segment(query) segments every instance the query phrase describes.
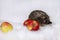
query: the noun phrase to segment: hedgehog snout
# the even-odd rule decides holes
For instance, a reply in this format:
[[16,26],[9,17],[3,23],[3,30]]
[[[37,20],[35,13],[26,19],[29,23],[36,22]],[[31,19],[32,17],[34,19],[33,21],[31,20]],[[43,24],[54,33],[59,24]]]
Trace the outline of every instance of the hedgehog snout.
[[53,23],[49,20],[45,20],[44,23],[45,24],[51,24]]

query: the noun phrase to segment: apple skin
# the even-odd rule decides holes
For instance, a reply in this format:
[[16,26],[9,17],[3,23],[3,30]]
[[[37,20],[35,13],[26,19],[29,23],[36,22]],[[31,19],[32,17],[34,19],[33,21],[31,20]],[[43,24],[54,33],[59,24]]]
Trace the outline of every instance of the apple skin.
[[34,21],[30,19],[28,19],[22,24],[25,26],[26,26],[32,22]]
[[25,21],[24,24],[26,27],[27,25],[28,30],[35,31],[37,31],[39,28],[39,23],[38,22],[34,20],[29,19]]
[[36,21],[35,21],[31,22],[31,23],[27,25],[27,28],[32,31],[36,31],[39,30],[39,23]]
[[13,28],[12,24],[11,24],[7,22],[3,22],[1,25],[1,28],[2,32],[7,32],[12,30]]

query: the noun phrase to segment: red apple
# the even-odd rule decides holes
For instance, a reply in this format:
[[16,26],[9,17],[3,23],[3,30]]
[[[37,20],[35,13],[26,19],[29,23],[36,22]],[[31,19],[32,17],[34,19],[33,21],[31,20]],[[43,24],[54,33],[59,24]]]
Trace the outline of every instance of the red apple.
[[35,31],[39,29],[39,23],[38,22],[34,20],[29,19],[24,22],[25,27],[26,25],[28,29],[32,31]]
[[34,21],[29,24],[27,26],[28,29],[33,31],[34,30],[35,31],[39,29],[39,23],[36,21]]

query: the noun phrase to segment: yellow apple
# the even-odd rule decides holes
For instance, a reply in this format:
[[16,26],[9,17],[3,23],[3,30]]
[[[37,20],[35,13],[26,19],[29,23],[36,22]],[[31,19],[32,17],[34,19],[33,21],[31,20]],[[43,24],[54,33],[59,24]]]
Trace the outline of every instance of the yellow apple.
[[7,32],[12,30],[13,28],[12,24],[11,24],[7,22],[3,22],[1,25],[1,29],[3,32]]

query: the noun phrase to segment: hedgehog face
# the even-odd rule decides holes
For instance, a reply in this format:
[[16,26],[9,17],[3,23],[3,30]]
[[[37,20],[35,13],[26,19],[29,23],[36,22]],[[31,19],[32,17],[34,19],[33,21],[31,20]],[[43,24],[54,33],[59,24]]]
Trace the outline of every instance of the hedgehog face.
[[45,24],[49,24],[53,23],[49,20],[47,19],[42,22]]

